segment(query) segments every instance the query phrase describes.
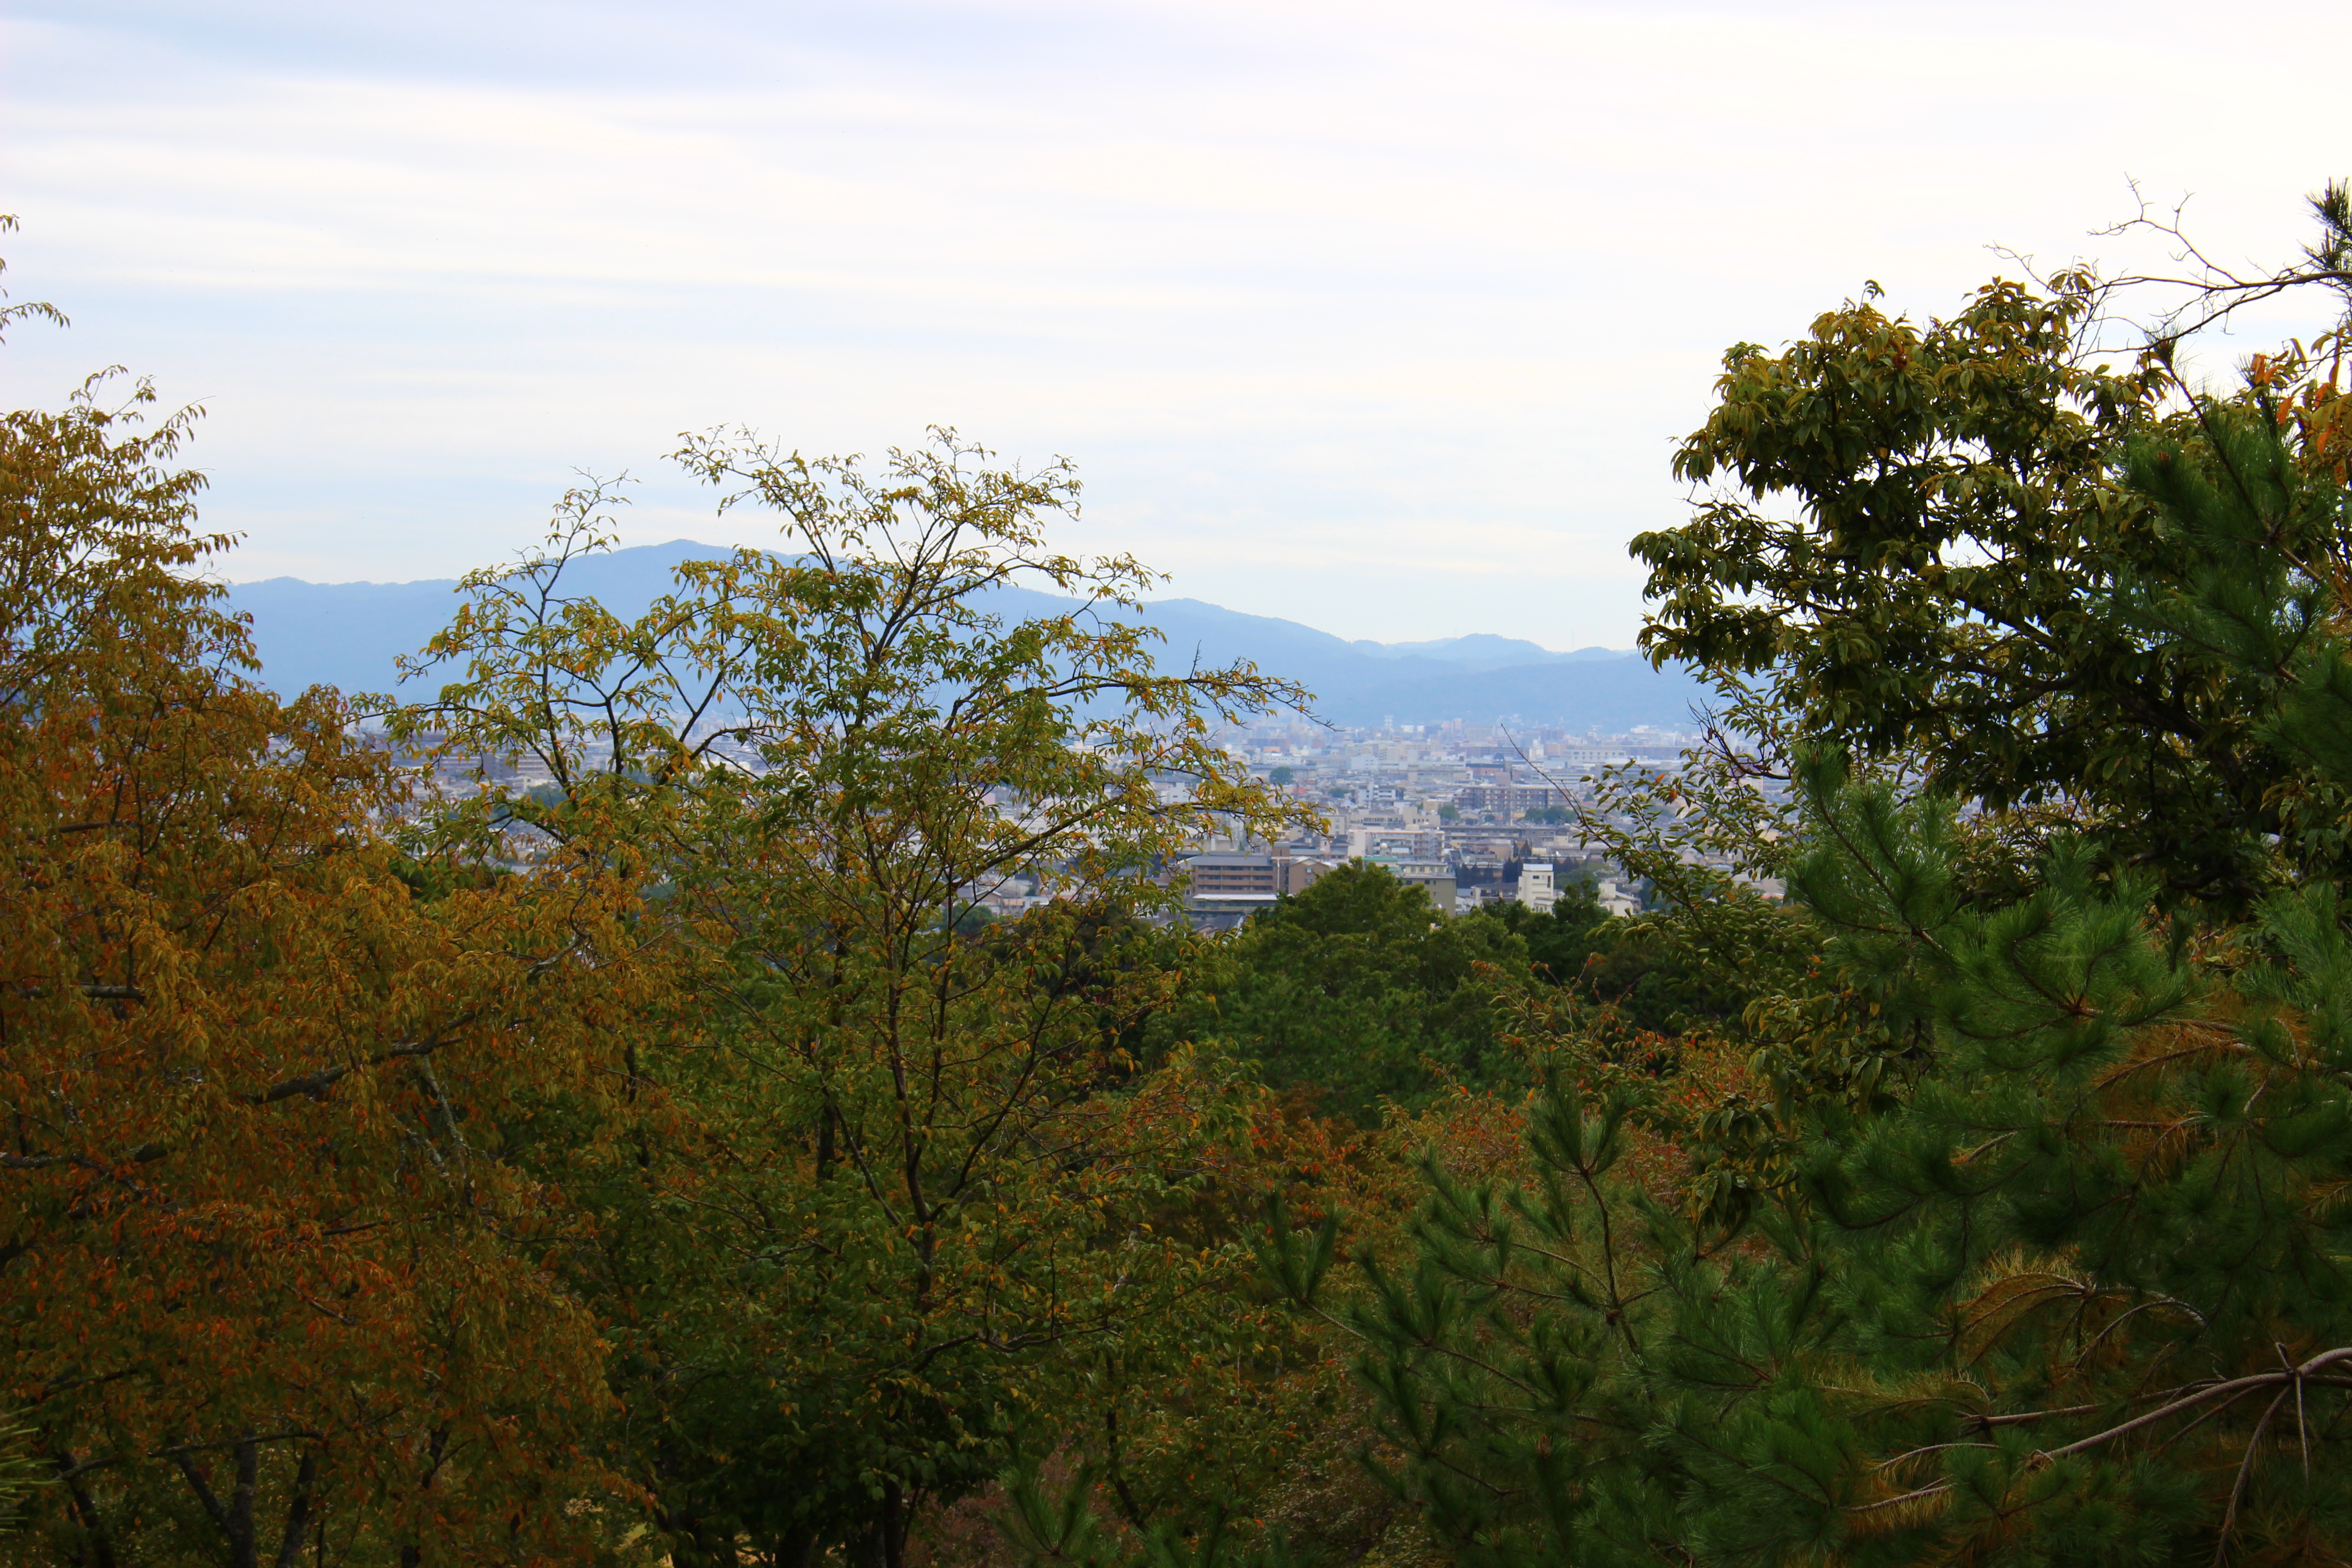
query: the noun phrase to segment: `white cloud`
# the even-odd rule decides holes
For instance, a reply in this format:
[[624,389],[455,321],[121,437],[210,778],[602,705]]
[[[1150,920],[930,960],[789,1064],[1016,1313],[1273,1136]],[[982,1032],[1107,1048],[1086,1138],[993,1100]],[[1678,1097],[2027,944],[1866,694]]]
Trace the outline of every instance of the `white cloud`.
[[[2083,230],[2123,213],[2126,172],[2160,195],[2196,188],[2199,228],[2235,253],[2282,256],[2340,137],[2326,93],[2277,90],[2284,73],[2352,42],[2339,8],[2283,6],[2225,30],[2184,7],[2112,5],[1682,7],[1507,3],[749,5],[425,5],[366,11],[253,1],[197,8],[86,1],[17,6],[1,173],[25,225],[11,281],[75,311],[74,333],[11,344],[17,386],[48,390],[83,364],[122,359],[211,404],[212,521],[249,533],[244,574],[442,575],[529,539],[572,465],[652,472],[676,429],[743,420],[812,449],[878,448],[942,420],[1013,454],[1076,456],[1090,479],[1083,545],[1118,544],[1178,573],[1172,590],[1356,635],[1405,639],[1488,628],[1565,647],[1630,640],[1640,605],[1624,538],[1680,515],[1666,457],[1700,415],[1722,344],[1782,339],[1872,276],[1914,310],[1939,310],[1995,267],[1990,240],[2062,258],[2094,249]],[[690,489],[656,477],[631,524],[635,538],[715,533]]]

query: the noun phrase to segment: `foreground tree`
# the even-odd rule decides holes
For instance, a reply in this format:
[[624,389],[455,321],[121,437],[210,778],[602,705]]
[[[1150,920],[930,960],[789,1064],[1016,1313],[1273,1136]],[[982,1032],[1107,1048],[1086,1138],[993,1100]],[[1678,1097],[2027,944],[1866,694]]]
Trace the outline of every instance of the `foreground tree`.
[[[600,1250],[574,1277],[614,1322],[636,1468],[681,1562],[801,1561],[831,1544],[895,1565],[915,1511],[992,1478],[1016,1440],[1061,1429],[1087,1366],[1191,1310],[1210,1335],[1206,1293],[1239,1259],[1155,1231],[1149,1220],[1213,1166],[1225,1090],[1188,1052],[1139,1078],[1129,1033],[1176,988],[1139,913],[1169,895],[1148,876],[1213,825],[1274,830],[1290,809],[1210,742],[1210,724],[1302,695],[1246,668],[1161,676],[1126,611],[1150,576],[1126,557],[1087,562],[1051,552],[1043,527],[1076,497],[1066,467],[1024,475],[945,434],[870,473],[856,461],[806,460],[737,436],[694,440],[680,456],[737,505],[776,512],[787,549],[680,566],[677,591],[630,625],[564,593],[565,563],[604,543],[598,491],[573,496],[546,552],[468,581],[471,601],[431,655],[461,677],[394,723],[460,757],[533,755],[555,781],[560,800],[488,790],[464,832],[526,834],[664,881],[661,917],[711,961],[701,1012],[638,1044],[630,1068],[641,1117],[626,1136],[542,1156],[600,1211]],[[1016,623],[992,613],[991,592],[1027,576],[1081,600],[1073,613]],[[1059,896],[1014,921],[970,930],[972,905],[1015,878]]]
[[605,1403],[596,1325],[540,1266],[573,1226],[559,1197],[504,1158],[520,1103],[559,1084],[593,1096],[603,1035],[662,984],[630,927],[629,885],[579,864],[507,879],[399,857],[380,828],[412,806],[411,785],[330,691],[283,703],[245,678],[255,666],[244,627],[218,612],[200,574],[228,542],[194,531],[200,477],[175,463],[192,413],[142,426],[154,394],[98,377],[60,413],[17,411],[0,420],[0,816],[11,851],[0,868],[0,1087],[7,1121],[0,1178],[0,1385],[28,1427],[38,1484],[0,1552],[27,1563],[294,1562],[305,1551],[362,1563],[573,1560],[592,1549],[614,1480],[580,1453]]
[[[2023,358],[1979,359],[1975,334],[2063,318],[2072,306],[1997,288],[1964,331],[1846,319],[1779,364],[1735,354],[1724,413],[1695,441],[1818,458],[1810,521],[1710,558],[1700,535],[1748,524],[1719,511],[1657,551],[1686,636],[1723,634],[1728,662],[1776,661],[1797,708],[1798,840],[1779,858],[1816,962],[1777,970],[1747,1020],[1761,1045],[1744,1069],[1703,1084],[1692,1054],[1630,1062],[1580,1021],[1531,1037],[1544,1072],[1520,1171],[1477,1180],[1432,1159],[1412,1252],[1334,1269],[1335,1232],[1271,1227],[1268,1267],[1292,1298],[1353,1340],[1398,1458],[1391,1479],[1462,1563],[2340,1562],[2352,1548],[2352,1279],[2340,1193],[2352,1168],[2352,1098],[2343,1070],[2352,963],[2336,803],[2352,779],[2352,617],[2337,563],[2352,530],[2334,339],[2253,365],[2242,389],[2124,412],[2105,428],[2001,377],[2029,362],[2073,374],[2037,325]],[[1934,463],[1888,436],[1915,405],[1903,377],[1941,354],[1927,389],[1997,423],[1946,426]],[[1977,461],[2021,410],[2030,446],[2063,430],[2084,440],[2055,478],[2023,447]],[[1760,585],[1825,645],[1788,641],[1738,595]],[[1937,725],[2000,702],[2010,681],[2022,718],[2012,734]],[[1945,568],[1954,518],[2006,544]],[[1908,780],[1929,780],[1986,786],[1966,805]],[[2346,205],[2333,190],[2318,205],[2333,235]],[[1836,742],[1882,766],[1858,780]],[[2108,554],[2071,580],[2087,542]]]
[[[2334,1063],[2352,958],[2332,888],[2273,899],[2256,921],[2277,958],[2211,968],[2145,921],[2149,886],[2103,890],[2077,853],[2025,904],[1982,910],[1959,898],[1948,805],[1900,805],[1884,787],[1841,794],[1821,780],[1813,797],[1826,841],[1795,873],[1826,930],[1842,1055],[1786,1054],[1757,1096],[1689,1100],[1562,1037],[1530,1124],[1527,1182],[1465,1183],[1433,1161],[1415,1254],[1401,1268],[1362,1256],[1365,1291],[1332,1293],[1330,1242],[1277,1229],[1271,1266],[1296,1298],[1355,1339],[1399,1461],[1392,1479],[1458,1560],[1469,1563],[1782,1560],[1809,1552],[1888,1565],[1971,1556],[2021,1563],[2337,1557],[2352,1534],[2346,1453],[2352,1300],[2337,1192],[2352,1153],[2352,1108]],[[1672,1181],[1635,1180],[1627,1168],[1643,1139],[1663,1136],[1684,1156]],[[1760,1200],[1727,1209],[1710,1178],[1730,1173]]]
[[[2158,512],[2159,488],[2127,474],[2126,447],[2146,437],[2194,452],[2211,448],[2215,408],[2176,368],[2194,347],[2183,333],[2255,290],[2221,283],[2202,310],[2161,327],[2143,353],[2105,353],[2096,340],[2119,307],[2112,287],[2081,270],[2059,274],[2047,292],[2007,280],[1987,285],[1953,318],[1919,325],[1850,301],[1780,355],[1743,343],[1727,353],[1716,410],[1676,456],[1677,476],[1715,488],[1691,523],[1633,541],[1661,608],[1642,637],[1646,651],[1726,672],[1769,673],[1774,695],[1804,729],[1872,757],[1915,756],[1938,788],[1999,810],[2060,804],[2100,841],[2109,864],[2156,868],[2166,897],[2240,908],[2263,894],[2277,867],[2341,876],[2343,798],[2331,786],[2274,787],[2305,772],[2273,725],[2292,679],[2225,641],[2153,634],[2147,612],[2233,565]],[[2341,580],[2347,543],[2320,482],[2340,471],[2347,437],[2336,341],[2256,359],[2241,405],[2291,429],[2275,460],[2247,450],[2221,458],[2222,480],[2305,498],[2296,509],[2262,508],[2263,558],[2315,584]],[[2334,185],[2313,201],[2321,239],[2273,287],[2340,289],[2352,264],[2352,195]]]

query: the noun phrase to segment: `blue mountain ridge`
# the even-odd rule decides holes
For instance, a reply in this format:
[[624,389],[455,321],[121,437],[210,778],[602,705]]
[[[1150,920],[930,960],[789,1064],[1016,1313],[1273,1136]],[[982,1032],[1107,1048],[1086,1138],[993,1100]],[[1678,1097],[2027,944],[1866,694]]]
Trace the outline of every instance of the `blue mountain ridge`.
[[[1315,693],[1314,713],[1339,725],[1516,722],[1614,733],[1641,725],[1680,726],[1710,694],[1705,683],[1679,667],[1655,671],[1640,656],[1594,647],[1564,654],[1489,633],[1400,645],[1347,640],[1289,620],[1242,614],[1192,598],[1148,602],[1142,617],[1163,635],[1158,661],[1168,669],[1251,660],[1264,672],[1297,681]],[[457,609],[456,581],[320,584],[283,577],[227,586],[228,607],[250,615],[264,679],[283,691],[325,683],[352,692],[396,689],[395,658],[419,649]],[[672,585],[671,571],[681,560],[723,558],[728,550],[681,540],[585,556],[566,567],[566,593],[593,596],[618,616],[634,618]],[[1005,587],[989,596],[992,611],[1016,617],[1066,612],[1075,601],[1028,587]]]

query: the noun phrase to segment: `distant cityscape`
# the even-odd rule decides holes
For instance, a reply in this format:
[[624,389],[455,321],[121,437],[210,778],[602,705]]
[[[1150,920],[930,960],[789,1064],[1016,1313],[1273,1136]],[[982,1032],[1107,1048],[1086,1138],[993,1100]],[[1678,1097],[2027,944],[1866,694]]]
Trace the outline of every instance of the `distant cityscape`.
[[[1602,809],[1592,779],[1605,770],[1630,764],[1662,773],[1679,771],[1696,733],[1649,725],[1614,735],[1580,734],[1554,727],[1474,726],[1462,721],[1340,729],[1293,719],[1228,734],[1223,744],[1255,776],[1317,809],[1329,827],[1274,842],[1210,836],[1160,877],[1181,889],[1184,917],[1201,931],[1229,930],[1349,861],[1363,861],[1426,889],[1436,913],[1451,916],[1474,912],[1482,905],[1513,900],[1547,914],[1562,896],[1583,885],[1610,915],[1629,916],[1648,909],[1654,889],[1589,837],[1591,823],[1628,829],[1632,819]],[[451,796],[477,789],[476,768],[513,787],[545,787],[554,782],[539,762],[445,758],[434,783]],[[973,892],[973,904],[994,919],[1011,919],[1074,889],[1017,875]],[[1685,858],[1738,875],[1728,857],[1685,852]],[[1777,881],[1743,879],[1769,898],[1782,895]],[[728,752],[736,763],[757,770],[755,755]]]
[[[1185,917],[1202,930],[1227,930],[1350,859],[1379,866],[1427,889],[1436,911],[1448,917],[1507,900],[1548,911],[1564,892],[1588,883],[1603,910],[1624,915],[1647,908],[1653,890],[1586,837],[1585,823],[1601,819],[1586,779],[1618,763],[1675,770],[1694,736],[1672,726],[1713,694],[1692,672],[1599,647],[1563,653],[1485,633],[1418,643],[1350,642],[1308,626],[1186,599],[1146,605],[1144,620],[1163,637],[1162,653],[1207,664],[1245,662],[1303,682],[1315,692],[1316,720],[1292,712],[1225,735],[1223,743],[1254,773],[1322,813],[1331,831],[1273,843],[1210,839],[1158,875],[1182,887]],[[324,584],[278,579],[234,586],[228,604],[249,617],[270,679],[289,692],[318,681],[353,690],[392,688],[396,657],[422,647],[454,611],[455,582]],[[624,617],[637,616],[672,585],[678,563],[725,555],[719,547],[681,540],[585,557],[568,568],[567,583]],[[1046,875],[971,889],[975,907],[1002,919],[1076,890]],[[1065,615],[1076,602],[1025,587],[992,590],[990,611],[1012,616]],[[452,793],[473,788],[471,761],[446,765],[439,787]],[[529,764],[491,773],[529,788],[553,782]],[[747,752],[733,760],[756,771],[760,761]]]
[[[1695,734],[1651,726],[1605,737],[1546,728],[1476,726],[1457,722],[1341,730],[1300,721],[1262,725],[1227,738],[1228,749],[1261,777],[1321,811],[1330,829],[1272,843],[1212,837],[1168,874],[1183,879],[1185,914],[1200,930],[1228,930],[1343,864],[1359,859],[1426,889],[1437,912],[1471,913],[1482,904],[1517,900],[1543,914],[1580,882],[1611,915],[1632,915],[1646,909],[1653,890],[1586,837],[1586,822],[1629,827],[1631,819],[1601,811],[1590,782],[1602,769],[1625,764],[1677,772]],[[1009,918],[1051,895],[1037,886],[1015,881],[979,900],[994,914]],[[1693,857],[1732,874],[1728,858]],[[1754,883],[1769,897],[1781,895],[1777,882]]]
[[[1304,723],[1260,726],[1231,739],[1230,745],[1257,773],[1321,810],[1331,830],[1275,844],[1210,841],[1185,862],[1187,915],[1202,929],[1227,929],[1351,859],[1375,865],[1426,889],[1436,910],[1448,915],[1471,912],[1483,903],[1516,900],[1548,914],[1562,893],[1581,881],[1611,915],[1635,914],[1646,907],[1652,890],[1587,837],[1587,822],[1626,827],[1631,820],[1601,811],[1590,782],[1601,770],[1623,764],[1677,771],[1696,734],[1650,725],[1608,736],[1544,727],[1475,726],[1457,721],[1339,731]],[[1777,898],[1779,885],[1765,883],[1760,890]]]

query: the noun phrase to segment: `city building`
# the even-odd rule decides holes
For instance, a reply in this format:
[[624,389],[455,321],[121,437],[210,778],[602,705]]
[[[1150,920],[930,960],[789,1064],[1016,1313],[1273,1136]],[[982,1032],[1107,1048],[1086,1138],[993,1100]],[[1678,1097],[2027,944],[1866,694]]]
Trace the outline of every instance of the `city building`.
[[1409,860],[1444,860],[1446,852],[1445,835],[1441,831],[1406,829],[1401,826],[1356,826],[1349,832],[1348,857],[1382,865]]
[[1454,792],[1453,802],[1460,810],[1507,812],[1515,815],[1529,810],[1568,805],[1568,792],[1548,786],[1520,784],[1472,784]]
[[1457,911],[1457,886],[1453,869],[1443,859],[1432,861],[1401,861],[1386,864],[1389,870],[1401,880],[1424,888],[1437,910],[1450,916]]
[[1238,926],[1251,915],[1274,905],[1282,890],[1276,860],[1268,855],[1212,853],[1194,856],[1181,863],[1186,880],[1184,913],[1189,923],[1202,931],[1224,931]]
[[[1587,776],[1631,760],[1648,771],[1672,772],[1690,737],[1674,730],[1647,729],[1614,734],[1567,731],[1504,715],[1496,728],[1459,721],[1339,728],[1287,719],[1249,725],[1219,739],[1264,774],[1280,767],[1284,795],[1319,813],[1328,826],[1299,826],[1289,842],[1252,840],[1240,822],[1218,825],[1195,842],[1192,859],[1168,870],[1186,878],[1188,918],[1209,928],[1228,929],[1353,858],[1428,888],[1439,910],[1465,910],[1493,900],[1521,899],[1538,911],[1557,909],[1564,889],[1615,879],[1599,897],[1616,915],[1636,912],[1644,905],[1643,885],[1630,880],[1606,847],[1607,829],[1643,831],[1636,816],[1597,797]],[[1187,781],[1171,777],[1158,785],[1172,806],[1185,796]]]
[[1275,859],[1269,855],[1205,854],[1192,857],[1182,863],[1190,879],[1188,895],[1194,899],[1262,898],[1269,902],[1283,890]]
[[1295,857],[1286,849],[1269,854],[1211,853],[1193,856],[1181,863],[1186,878],[1185,908],[1188,920],[1199,930],[1227,930],[1275,904],[1283,894],[1300,892],[1335,867],[1332,860]]

